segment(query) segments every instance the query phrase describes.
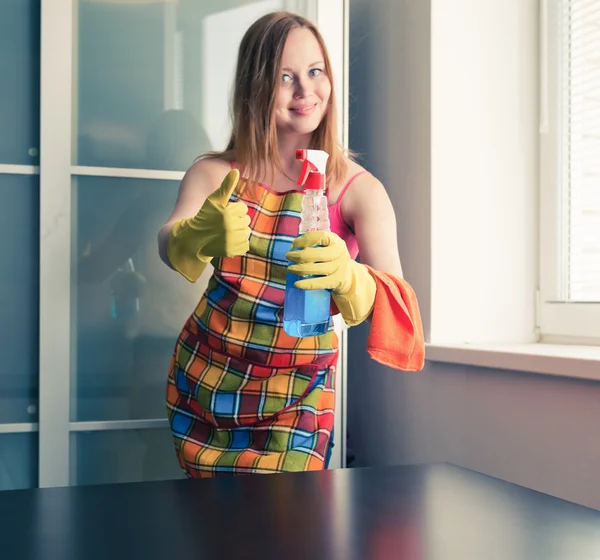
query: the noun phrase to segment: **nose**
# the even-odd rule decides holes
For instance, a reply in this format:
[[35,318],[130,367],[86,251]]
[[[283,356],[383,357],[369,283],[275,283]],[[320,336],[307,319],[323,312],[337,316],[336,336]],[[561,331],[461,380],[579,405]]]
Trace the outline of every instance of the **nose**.
[[297,99],[301,99],[307,97],[311,90],[311,83],[309,78],[304,76],[297,79],[295,83],[294,98]]

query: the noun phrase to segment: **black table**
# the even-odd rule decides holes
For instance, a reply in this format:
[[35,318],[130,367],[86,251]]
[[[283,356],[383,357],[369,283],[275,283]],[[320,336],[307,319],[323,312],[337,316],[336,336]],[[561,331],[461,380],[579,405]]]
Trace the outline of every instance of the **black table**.
[[254,476],[192,481],[175,481],[6,492],[0,493],[0,557],[4,560],[92,560],[221,559],[254,558],[259,559],[422,560],[600,560],[600,513],[457,467],[441,465],[342,470],[311,473]]

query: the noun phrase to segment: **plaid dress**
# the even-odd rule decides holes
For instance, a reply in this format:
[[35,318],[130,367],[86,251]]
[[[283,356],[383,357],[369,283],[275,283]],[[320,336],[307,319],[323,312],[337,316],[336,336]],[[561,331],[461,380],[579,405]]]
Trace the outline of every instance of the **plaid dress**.
[[334,381],[339,341],[333,329],[318,337],[296,338],[288,336],[282,328],[287,262],[285,256],[299,231],[302,192],[276,193],[259,184],[252,192],[233,193],[231,200],[243,200],[249,209],[251,235],[249,252],[241,257],[213,259],[214,273],[197,307],[184,326],[176,344],[167,383],[167,402],[169,417],[179,463],[188,477],[194,478],[236,474],[315,470],[324,469],[334,423]]

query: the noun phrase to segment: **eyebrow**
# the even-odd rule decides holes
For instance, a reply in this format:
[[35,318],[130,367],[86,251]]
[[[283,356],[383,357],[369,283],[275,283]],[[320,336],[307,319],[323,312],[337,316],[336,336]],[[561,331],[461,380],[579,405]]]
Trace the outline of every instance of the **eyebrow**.
[[[318,61],[309,65],[309,67],[312,67],[318,65],[322,65],[325,63],[322,61]],[[285,67],[281,69],[284,71],[293,72],[293,71],[291,68]]]

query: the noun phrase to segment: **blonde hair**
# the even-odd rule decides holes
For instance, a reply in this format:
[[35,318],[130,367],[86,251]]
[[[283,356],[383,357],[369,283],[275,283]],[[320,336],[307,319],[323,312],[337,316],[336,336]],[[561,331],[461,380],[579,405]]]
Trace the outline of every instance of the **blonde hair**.
[[278,146],[274,112],[275,101],[280,82],[283,50],[290,30],[301,28],[310,30],[318,41],[324,57],[324,69],[331,83],[331,92],[328,106],[323,119],[312,135],[309,148],[323,150],[329,154],[326,178],[327,184],[337,183],[343,180],[347,171],[346,155],[338,139],[336,101],[330,58],[324,40],[314,24],[299,15],[281,11],[268,14],[258,19],[246,32],[240,44],[233,92],[232,113],[232,130],[229,142],[225,151],[208,153],[201,157],[214,157],[231,161],[236,160],[236,165],[248,172],[248,179],[250,187],[261,182],[260,168],[256,168],[256,162],[271,162],[273,167],[283,173]]

